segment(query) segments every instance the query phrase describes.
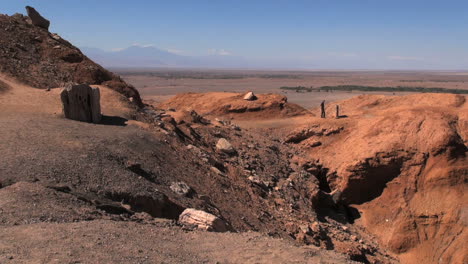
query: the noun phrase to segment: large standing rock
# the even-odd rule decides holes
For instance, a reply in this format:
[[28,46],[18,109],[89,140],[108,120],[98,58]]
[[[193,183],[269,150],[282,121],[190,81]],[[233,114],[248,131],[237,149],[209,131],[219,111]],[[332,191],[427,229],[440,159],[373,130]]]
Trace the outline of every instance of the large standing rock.
[[33,25],[43,28],[47,30],[48,30],[50,25],[50,21],[41,16],[39,12],[34,9],[33,7],[27,6],[26,5],[26,10],[28,15],[31,20]]
[[208,231],[221,232],[225,232],[229,230],[225,222],[221,219],[213,215],[203,211],[190,208],[185,209],[179,217],[179,223],[183,225],[189,226],[193,226],[199,229]]
[[99,88],[93,88],[84,84],[79,85],[69,85],[63,90],[61,94],[61,98],[63,106],[63,112],[66,118],[72,119],[74,120],[87,122],[98,123],[101,121],[100,93]]

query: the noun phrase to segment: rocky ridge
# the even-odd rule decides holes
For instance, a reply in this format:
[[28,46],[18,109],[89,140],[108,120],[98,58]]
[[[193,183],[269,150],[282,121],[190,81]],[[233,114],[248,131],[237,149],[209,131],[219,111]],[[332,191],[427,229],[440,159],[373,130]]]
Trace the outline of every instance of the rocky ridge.
[[77,48],[57,34],[49,32],[46,28],[33,25],[30,18],[20,14],[16,14],[12,16],[4,15],[0,15],[0,72],[7,74],[28,85],[35,87],[44,89],[48,88],[61,87],[68,83],[93,84],[105,85],[123,94],[128,98],[135,102],[136,106],[142,107],[141,99],[137,90],[132,86],[126,83],[118,76],[108,71],[88,58]]

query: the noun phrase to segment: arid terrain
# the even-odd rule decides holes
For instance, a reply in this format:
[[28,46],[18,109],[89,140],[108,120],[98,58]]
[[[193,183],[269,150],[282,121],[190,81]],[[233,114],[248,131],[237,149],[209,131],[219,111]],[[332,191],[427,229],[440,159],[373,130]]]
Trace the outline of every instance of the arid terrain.
[[411,93],[399,92],[365,92],[359,91],[345,92],[341,91],[325,92],[300,92],[281,90],[280,87],[315,87],[343,85],[357,85],[381,87],[396,87],[401,86],[408,87],[436,87],[450,89],[468,90],[468,73],[464,72],[422,71],[312,71],[274,71],[242,70],[185,70],[157,69],[113,69],[127,81],[135,86],[146,100],[152,99],[158,102],[166,100],[178,93],[193,92],[241,92],[253,91],[257,93],[279,93],[287,96],[289,101],[300,105],[306,108],[317,107],[322,100],[333,101],[346,99],[363,94],[405,95]]
[[[433,87],[468,90],[468,74],[459,72],[293,72],[156,70],[111,73],[87,58],[78,48],[44,28],[34,25],[28,17],[18,14],[13,16],[0,15],[0,217],[0,263],[468,263],[467,240],[468,106],[467,95],[444,93],[342,92],[297,92],[279,87],[348,85]],[[84,83],[100,89],[102,121],[96,124],[71,120],[64,117],[60,93],[68,83]],[[319,102],[326,100],[326,118],[320,118]],[[342,110],[339,116],[334,115],[337,104]],[[246,97],[247,90],[256,93]]]

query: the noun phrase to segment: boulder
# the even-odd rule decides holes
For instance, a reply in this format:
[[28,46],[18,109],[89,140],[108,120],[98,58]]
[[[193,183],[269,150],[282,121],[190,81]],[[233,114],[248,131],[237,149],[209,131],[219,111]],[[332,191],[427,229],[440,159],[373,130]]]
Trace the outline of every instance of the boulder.
[[79,85],[69,85],[62,91],[61,96],[62,103],[63,107],[63,112],[66,118],[79,121],[94,123],[99,123],[101,120],[100,93],[99,88],[93,88],[84,84]]
[[245,100],[252,101],[257,99],[257,98],[254,94],[253,92],[249,92],[245,94],[243,98]]
[[230,142],[223,138],[219,139],[216,145],[216,149],[219,151],[229,154],[233,154],[237,152],[235,150],[233,147]]
[[227,224],[221,219],[213,215],[203,211],[190,208],[185,209],[179,217],[179,223],[185,226],[194,227],[203,230],[207,231],[220,232],[224,232],[228,231]]
[[189,186],[184,182],[174,182],[170,185],[170,189],[175,193],[182,196],[190,196],[190,195],[192,192],[193,191],[190,186]]
[[27,6],[26,5],[26,10],[29,17],[30,18],[33,25],[43,28],[47,30],[48,30],[50,25],[50,21],[41,16],[39,12],[34,9],[33,7]]

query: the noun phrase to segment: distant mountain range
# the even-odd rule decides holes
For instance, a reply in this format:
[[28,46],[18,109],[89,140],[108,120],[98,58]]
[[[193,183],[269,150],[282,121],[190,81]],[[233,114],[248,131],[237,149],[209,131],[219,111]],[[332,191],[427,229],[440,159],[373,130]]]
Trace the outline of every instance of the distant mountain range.
[[[332,53],[316,54],[311,57],[305,56],[296,58],[254,58],[231,55],[226,52],[219,52],[215,54],[203,56],[190,56],[173,53],[153,46],[133,45],[124,49],[113,51],[105,51],[97,48],[81,47],[83,53],[96,62],[106,67],[139,68],[164,67],[168,68],[172,67],[177,68],[210,68],[227,69],[231,68],[246,69],[334,69],[346,70],[366,69],[425,70],[436,70],[442,68],[440,64],[429,60],[424,61],[426,66],[422,67],[419,60],[397,56],[391,56],[379,59],[374,56],[360,56],[356,54],[340,53]],[[277,56],[282,57],[282,53]],[[445,69],[451,69],[449,66]]]
[[193,68],[206,67],[231,68],[254,67],[258,66],[258,64],[241,57],[229,55],[188,56],[181,55],[173,53],[151,46],[146,47],[142,46],[134,45],[124,49],[116,51],[105,51],[100,49],[84,47],[80,50],[90,58],[101,65],[108,67],[195,67]]

